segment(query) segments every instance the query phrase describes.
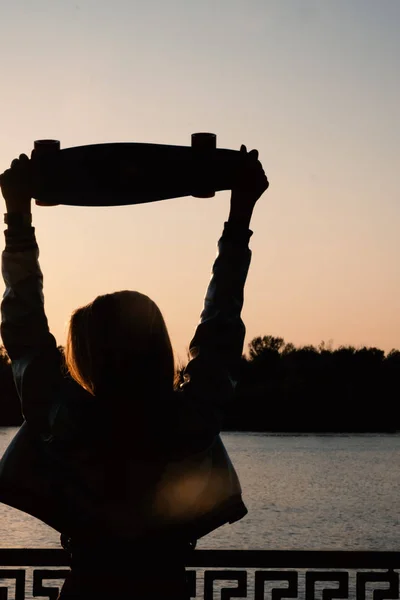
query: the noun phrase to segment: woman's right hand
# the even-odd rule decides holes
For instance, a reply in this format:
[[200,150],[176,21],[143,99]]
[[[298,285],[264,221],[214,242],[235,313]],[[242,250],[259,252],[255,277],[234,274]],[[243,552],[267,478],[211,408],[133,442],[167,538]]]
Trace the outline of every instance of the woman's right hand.
[[258,150],[253,150],[247,152],[246,146],[242,145],[240,150],[241,158],[232,188],[229,221],[240,222],[248,226],[250,221],[255,204],[265,191],[268,189],[269,183],[262,166],[258,158]]

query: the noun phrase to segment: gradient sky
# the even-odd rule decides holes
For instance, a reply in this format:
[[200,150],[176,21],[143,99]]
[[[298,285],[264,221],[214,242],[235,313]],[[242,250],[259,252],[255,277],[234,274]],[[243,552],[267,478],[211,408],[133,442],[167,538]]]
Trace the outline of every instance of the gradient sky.
[[[246,344],[257,335],[272,334],[299,345],[332,340],[334,347],[344,344],[376,346],[383,349],[400,348],[400,203],[399,199],[400,87],[400,1],[394,0],[112,0],[11,0],[0,3],[0,74],[0,172],[7,168],[13,157],[30,151],[36,138],[59,138],[63,147],[114,141],[149,142],[189,145],[192,131],[216,132],[218,146],[238,149],[241,143],[257,149],[271,185],[254,211],[252,244],[253,258],[247,285],[243,315],[247,329]],[[46,309],[52,331],[60,344],[65,342],[65,328],[71,311],[99,294],[120,289],[137,289],[151,296],[163,310],[178,357],[185,359],[186,349],[197,324],[219,236],[229,210],[229,193],[223,192],[210,199],[182,198],[146,205],[106,208],[53,207],[33,209],[45,280]]]

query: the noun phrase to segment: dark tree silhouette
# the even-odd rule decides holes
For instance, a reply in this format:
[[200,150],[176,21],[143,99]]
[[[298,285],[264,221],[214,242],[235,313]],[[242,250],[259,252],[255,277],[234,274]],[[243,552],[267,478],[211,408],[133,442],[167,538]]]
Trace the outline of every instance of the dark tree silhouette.
[[22,422],[22,416],[20,404],[13,380],[10,362],[6,351],[4,347],[0,346],[0,420],[0,426],[19,426]]
[[309,345],[298,347],[291,343],[285,343],[282,337],[258,336],[249,343],[249,358],[244,360],[234,406],[227,419],[227,428],[240,430],[334,432],[395,431],[400,430],[400,417],[394,399],[400,390],[400,351],[392,350],[386,357],[383,351],[374,347],[357,349],[353,346],[341,346],[335,350],[323,341],[316,347]]
[[[291,343],[285,343],[284,338],[268,335],[255,337],[248,346],[248,357],[242,356],[236,395],[225,421],[225,430],[301,432],[329,432],[400,431],[400,415],[397,401],[400,395],[400,350],[393,349],[387,354],[375,347],[340,346],[336,349],[323,341],[316,347],[309,345],[298,347]],[[10,363],[5,348],[0,346],[0,425],[19,425],[22,421],[20,405],[13,382]],[[185,363],[177,365],[177,381],[182,383]],[[61,345],[58,350],[63,353]]]

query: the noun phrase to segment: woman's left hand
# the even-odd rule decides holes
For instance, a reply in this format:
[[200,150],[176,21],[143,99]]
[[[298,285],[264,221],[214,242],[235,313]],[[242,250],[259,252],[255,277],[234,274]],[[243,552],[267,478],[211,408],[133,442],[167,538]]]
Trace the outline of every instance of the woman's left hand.
[[0,183],[1,191],[5,201],[8,213],[31,213],[32,188],[31,163],[27,155],[21,154],[18,158],[13,160],[10,168],[0,175]]

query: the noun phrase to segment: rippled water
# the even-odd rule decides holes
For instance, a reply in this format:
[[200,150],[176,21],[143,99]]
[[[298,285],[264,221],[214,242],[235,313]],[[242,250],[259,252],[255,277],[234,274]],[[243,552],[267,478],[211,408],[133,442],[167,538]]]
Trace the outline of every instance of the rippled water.
[[[400,435],[342,435],[338,436],[282,435],[243,433],[227,433],[222,436],[240,477],[249,514],[240,522],[222,527],[199,542],[198,548],[253,549],[333,549],[398,550],[400,545],[400,529],[398,508],[400,493]],[[53,530],[30,516],[0,504],[0,547],[59,547],[59,536]],[[0,456],[16,432],[16,428],[0,428]]]

